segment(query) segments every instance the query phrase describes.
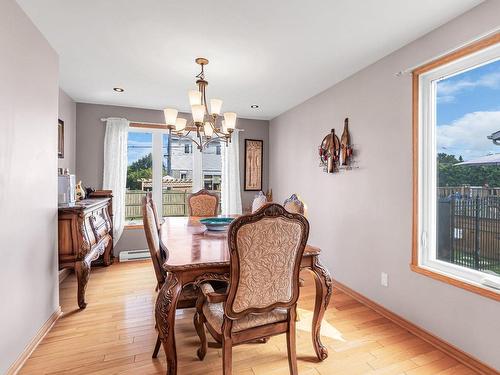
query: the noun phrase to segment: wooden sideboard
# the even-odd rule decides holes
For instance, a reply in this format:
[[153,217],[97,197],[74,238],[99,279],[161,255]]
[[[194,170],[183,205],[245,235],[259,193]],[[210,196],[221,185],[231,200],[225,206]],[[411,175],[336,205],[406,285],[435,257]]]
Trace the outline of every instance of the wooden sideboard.
[[113,246],[112,195],[110,191],[98,191],[91,194],[89,198],[77,202],[73,205],[60,205],[58,216],[58,247],[59,269],[75,269],[78,285],[77,298],[79,307],[83,310],[86,306],[85,292],[89,277],[92,262],[100,258],[105,266],[110,265]]

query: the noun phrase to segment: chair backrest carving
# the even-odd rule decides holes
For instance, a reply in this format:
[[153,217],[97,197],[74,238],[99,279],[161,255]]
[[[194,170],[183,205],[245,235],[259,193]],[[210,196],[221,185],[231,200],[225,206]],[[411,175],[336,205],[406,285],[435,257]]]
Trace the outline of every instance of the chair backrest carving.
[[207,190],[203,189],[199,191],[188,196],[188,200],[189,210],[190,216],[203,217],[216,216],[218,213],[219,199],[218,195],[210,192]]
[[163,257],[160,244],[159,229],[160,227],[157,221],[157,212],[155,213],[155,205],[149,193],[142,200],[142,205],[143,225],[155,273],[159,286],[161,286],[165,279],[165,274],[161,266],[164,260],[164,255]]
[[278,307],[289,308],[297,302],[299,291],[299,274],[302,255],[307,242],[309,231],[309,223],[304,216],[288,212],[280,204],[268,204],[252,214],[242,216],[234,220],[228,231],[228,242],[230,253],[230,284],[227,301],[225,305],[225,315],[231,319],[238,319],[250,313],[264,313]]
[[297,213],[303,215],[305,214],[305,206],[304,204],[295,193],[285,200],[283,205],[285,209],[289,212],[293,213]]
[[252,213],[255,212],[267,203],[267,198],[265,194],[261,191],[259,191],[259,193],[255,196],[253,201],[252,204]]

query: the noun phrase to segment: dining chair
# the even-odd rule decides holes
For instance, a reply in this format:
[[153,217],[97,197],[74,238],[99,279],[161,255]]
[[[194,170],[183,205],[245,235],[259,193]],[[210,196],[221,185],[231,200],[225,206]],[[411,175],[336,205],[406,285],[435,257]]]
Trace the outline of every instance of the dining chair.
[[252,213],[255,212],[267,203],[267,198],[263,191],[259,191],[254,198],[252,204]]
[[283,205],[286,210],[292,213],[297,213],[303,215],[305,214],[305,206],[304,204],[295,193],[285,200]]
[[190,216],[203,217],[217,216],[218,212],[219,202],[219,196],[204,189],[203,189],[195,193],[189,195],[188,200],[189,212]]
[[[168,255],[168,254],[163,251],[160,245],[160,241],[159,232],[161,228],[161,223],[158,217],[158,212],[154,201],[152,197],[151,193],[147,193],[145,197],[143,197],[142,206],[143,224],[148,246],[150,253],[157,282],[156,291],[160,290],[167,276],[166,272],[162,266]],[[190,308],[196,305],[198,294],[198,290],[191,285],[187,285],[182,291],[177,304],[178,309]],[[156,358],[162,344],[158,335],[152,357]]]
[[286,333],[289,368],[290,374],[297,375],[295,318],[297,302],[299,294],[299,272],[302,255],[307,242],[309,231],[309,223],[303,215],[291,213],[278,204],[267,204],[253,214],[241,216],[233,221],[228,230],[228,246],[230,254],[230,282],[226,293],[215,292],[209,283],[200,284],[201,293],[196,304],[195,324],[201,343],[197,353],[201,361],[205,357],[208,345],[205,333],[205,326],[213,338],[222,345],[223,375],[232,375],[232,346],[280,334]]

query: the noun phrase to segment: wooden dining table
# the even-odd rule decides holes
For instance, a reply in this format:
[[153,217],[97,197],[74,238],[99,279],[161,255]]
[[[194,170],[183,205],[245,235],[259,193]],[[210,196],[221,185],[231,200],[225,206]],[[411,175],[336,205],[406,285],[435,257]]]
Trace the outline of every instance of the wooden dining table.
[[[229,253],[227,237],[227,232],[208,231],[204,225],[199,222],[199,218],[191,217],[167,217],[160,228],[160,246],[166,254],[166,260],[163,265],[164,269],[167,273],[166,279],[158,294],[155,307],[155,314],[156,324],[167,359],[167,375],[177,375],[177,356],[175,338],[175,313],[181,290],[188,285],[199,286],[202,282],[211,281],[229,281]],[[321,322],[330,299],[332,292],[332,281],[328,270],[321,263],[319,257],[321,249],[307,245],[302,258],[301,269],[308,270],[314,274],[316,294],[314,312],[312,322],[312,341],[317,357],[321,361],[327,358],[328,354],[327,348],[322,344],[320,336]]]

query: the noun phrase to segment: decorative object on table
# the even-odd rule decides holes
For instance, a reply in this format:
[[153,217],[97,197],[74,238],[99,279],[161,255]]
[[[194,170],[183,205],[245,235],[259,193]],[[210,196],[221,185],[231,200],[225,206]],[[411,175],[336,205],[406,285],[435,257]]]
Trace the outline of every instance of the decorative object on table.
[[263,140],[245,139],[245,154],[244,191],[258,191],[262,190],[263,162]]
[[350,141],[350,134],[348,129],[348,125],[349,119],[345,117],[344,125],[344,129],[341,138],[341,165],[346,166],[348,166],[353,152]]
[[349,130],[349,119],[345,118],[344,123],[344,127],[342,135],[340,139],[338,137],[335,133],[335,129],[331,129],[331,133],[324,137],[318,149],[320,161],[320,165],[326,173],[333,173],[338,172],[341,170],[350,170],[356,168],[353,156],[354,153]]
[[200,223],[201,223],[207,227],[207,230],[212,231],[223,231],[227,229],[227,228],[231,223],[234,219],[235,218],[213,217],[212,218],[208,218],[200,219]]
[[268,189],[268,191],[266,193],[267,202],[271,203],[272,201],[273,203],[273,196],[272,189]]
[[285,200],[283,205],[286,210],[291,213],[297,213],[303,215],[305,214],[305,205],[301,199],[294,193],[290,197]]
[[72,205],[75,203],[76,197],[75,175],[65,174],[60,174],[58,177],[58,205]]
[[59,119],[58,122],[58,158],[64,158],[64,121],[63,121]]
[[[190,90],[188,93],[192,114],[192,120],[188,124],[186,119],[177,117],[178,111],[175,109],[167,108],[164,110],[166,126],[170,133],[179,137],[188,139],[195,144],[200,151],[208,144],[216,140],[227,143],[231,142],[232,134],[235,128],[237,114],[233,112],[225,112],[223,115],[224,121],[220,115],[223,101],[219,99],[210,99],[210,110],[209,112],[206,96],[206,88],[209,82],[205,80],[204,66],[209,63],[208,59],[199,57],[194,61],[201,66],[201,72],[196,76],[197,80],[198,90]],[[192,132],[194,137],[189,137]]]
[[253,202],[252,203],[252,207],[251,211],[252,213],[257,211],[257,210],[263,206],[268,202],[267,197],[262,191],[259,191],[254,198]]
[[77,200],[81,200],[85,199],[85,192],[83,188],[82,183],[83,182],[79,181],[75,188],[76,194],[76,198]]

